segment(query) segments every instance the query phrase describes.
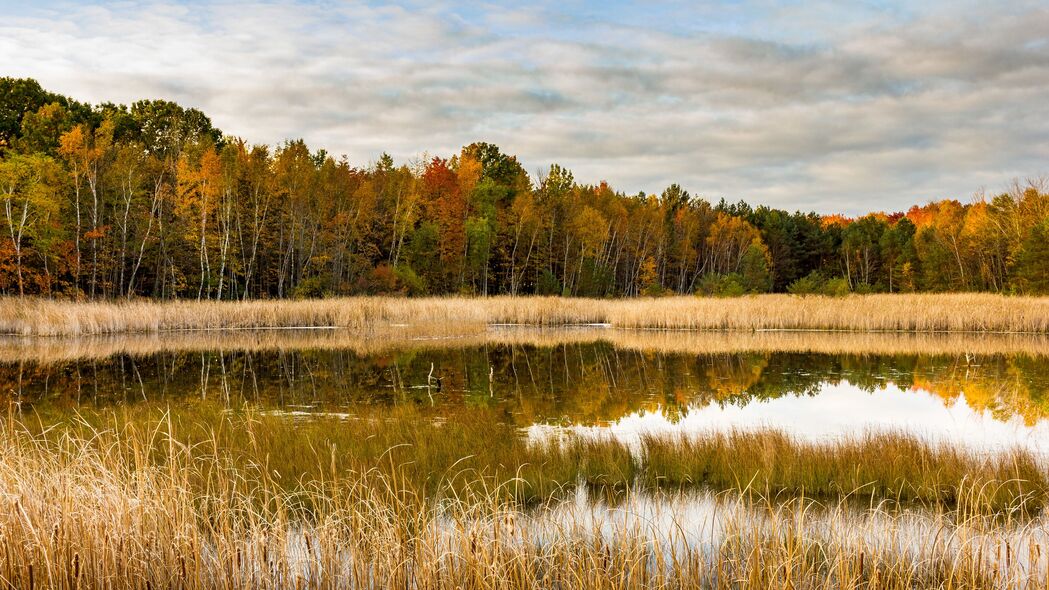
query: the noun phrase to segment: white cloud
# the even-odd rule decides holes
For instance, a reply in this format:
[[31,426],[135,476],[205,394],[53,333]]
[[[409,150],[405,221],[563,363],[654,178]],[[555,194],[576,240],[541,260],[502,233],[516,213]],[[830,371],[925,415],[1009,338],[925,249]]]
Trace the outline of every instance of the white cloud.
[[225,132],[270,144],[296,137],[362,164],[386,150],[403,161],[424,151],[446,155],[475,140],[492,141],[520,157],[529,171],[557,162],[571,167],[580,181],[607,180],[626,192],[656,192],[677,181],[694,193],[785,207],[856,213],[1001,188],[1013,177],[1044,173],[1049,167],[1049,9],[1018,0],[996,5],[929,4],[921,10],[841,10],[830,5],[783,8],[758,3],[736,8],[721,22],[716,7],[662,7],[667,22],[612,11],[602,18],[548,8],[504,10],[491,5],[407,7],[308,3],[126,3],[104,6],[60,5],[10,14],[0,25],[0,60],[4,75],[33,76],[48,88],[94,102],[163,97],[205,110]]

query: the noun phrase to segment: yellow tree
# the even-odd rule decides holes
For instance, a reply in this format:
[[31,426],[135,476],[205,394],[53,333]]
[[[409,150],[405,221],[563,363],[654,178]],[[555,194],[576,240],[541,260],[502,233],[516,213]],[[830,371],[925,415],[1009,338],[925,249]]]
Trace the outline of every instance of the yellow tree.
[[568,221],[569,229],[578,245],[578,253],[574,271],[567,275],[565,286],[566,290],[571,293],[577,293],[576,284],[583,270],[584,260],[596,260],[603,251],[609,234],[609,223],[600,212],[588,205],[583,205],[575,209]]
[[60,137],[59,155],[65,160],[73,181],[73,203],[76,220],[75,241],[76,252],[75,277],[78,288],[81,271],[81,239],[83,232],[83,216],[82,191],[86,192],[89,199],[86,214],[90,229],[84,236],[91,240],[92,267],[90,289],[92,296],[96,293],[98,278],[99,241],[105,234],[104,204],[102,197],[102,177],[113,150],[113,137],[115,126],[111,119],[106,119],[98,128],[92,131],[87,125],[77,126]]
[[85,125],[79,125],[60,136],[60,142],[59,153],[66,163],[70,176],[72,190],[71,195],[75,219],[74,242],[75,251],[74,272],[74,284],[79,291],[82,264],[81,241],[82,227],[81,194],[85,187],[88,166],[87,157],[88,132]]
[[[513,229],[513,242],[510,254],[510,294],[515,296],[519,293],[521,285],[530,263],[536,244],[536,240],[543,227],[543,218],[534,192],[528,191],[517,196],[511,206],[511,225]],[[527,247],[523,244],[527,240]]]
[[464,149],[462,154],[457,158],[453,158],[451,165],[455,171],[458,182],[458,190],[455,194],[461,201],[458,207],[449,207],[449,213],[461,215],[460,219],[449,219],[449,223],[454,223],[455,235],[451,237],[451,242],[459,242],[460,251],[457,257],[459,262],[457,288],[461,292],[465,287],[465,276],[470,245],[467,233],[468,220],[471,214],[469,203],[469,197],[474,191],[482,177],[482,164],[477,158]]
[[706,271],[719,274],[725,274],[739,272],[745,255],[752,244],[761,242],[759,230],[742,218],[719,212],[711,227],[709,235],[706,240],[707,252],[707,260]]
[[178,198],[175,205],[175,212],[181,218],[185,228],[185,238],[196,243],[199,270],[200,274],[197,299],[205,297],[205,285],[210,287],[211,273],[208,242],[209,222],[216,208],[223,179],[222,161],[214,148],[209,146],[203,152],[195,164],[185,152],[180,158],[177,166],[178,184]]
[[1005,286],[1009,253],[1007,244],[996,230],[990,206],[982,199],[968,206],[961,231],[961,241],[966,255],[972,259],[974,278],[979,288],[1001,292]]
[[25,278],[23,270],[23,261],[27,240],[41,239],[50,218],[57,215],[60,209],[58,201],[58,167],[50,157],[37,154],[27,155],[13,154],[0,161],[0,197],[3,201],[4,213],[10,240],[15,259],[19,296],[25,296]]

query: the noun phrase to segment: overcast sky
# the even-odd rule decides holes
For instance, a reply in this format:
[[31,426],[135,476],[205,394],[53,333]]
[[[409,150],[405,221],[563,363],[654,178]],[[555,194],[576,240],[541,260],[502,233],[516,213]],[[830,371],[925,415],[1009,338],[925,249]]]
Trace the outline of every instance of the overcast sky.
[[968,201],[977,190],[1000,191],[1013,179],[1049,173],[1049,1],[795,2],[752,0],[689,3],[553,2],[533,5],[433,1],[395,4],[343,2],[69,2],[0,0],[0,75],[33,76],[49,89],[92,102],[164,98],[204,110],[225,133],[268,144],[295,137],[363,166],[386,151],[402,162],[426,153],[448,156],[472,141],[489,141],[518,156],[531,174],[556,162],[573,170],[579,182],[607,181],[622,191],[658,193],[672,181],[713,201],[722,197],[788,208],[852,214],[897,209],[946,197]]

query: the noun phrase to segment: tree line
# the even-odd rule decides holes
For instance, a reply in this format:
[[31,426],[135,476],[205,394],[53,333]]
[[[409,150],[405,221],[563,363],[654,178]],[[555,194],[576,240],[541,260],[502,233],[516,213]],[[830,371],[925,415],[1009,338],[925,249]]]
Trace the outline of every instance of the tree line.
[[580,184],[569,170],[555,164],[533,179],[513,156],[488,143],[473,143],[451,157],[429,157],[398,166],[388,154],[363,168],[294,140],[272,148],[223,135],[202,112],[162,100],[90,105],[47,91],[32,79],[0,78],[0,193],[4,235],[0,242],[0,293],[85,298],[246,299],[365,294],[547,294],[600,297],[695,293],[721,295],[768,292],[817,293],[938,291],[1049,292],[1049,195],[1043,182],[1018,183],[999,195],[933,202],[904,212],[873,213],[854,219],[700,199],[674,183],[659,194],[625,194],[605,184]]

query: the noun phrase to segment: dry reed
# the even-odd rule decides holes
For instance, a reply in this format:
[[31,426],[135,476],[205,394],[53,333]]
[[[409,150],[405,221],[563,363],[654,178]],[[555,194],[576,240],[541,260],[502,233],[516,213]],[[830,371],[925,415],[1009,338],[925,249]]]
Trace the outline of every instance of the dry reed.
[[237,352],[270,352],[294,350],[344,350],[366,355],[418,350],[451,350],[488,345],[550,347],[565,345],[607,343],[619,350],[695,355],[742,353],[746,352],[884,355],[909,354],[934,355],[999,355],[1020,354],[1049,357],[1049,336],[1034,334],[917,333],[883,333],[788,331],[714,332],[630,329],[505,327],[464,329],[449,335],[440,328],[417,326],[373,329],[364,333],[352,329],[222,330],[159,332],[41,338],[29,336],[0,336],[0,363],[36,363],[42,365],[101,359],[122,355],[142,357],[163,353],[192,353],[210,351]]
[[777,496],[809,495],[814,497],[833,498],[854,495],[875,501],[918,502],[928,505],[969,503],[965,510],[999,512],[1007,511],[1036,512],[1044,507],[1049,486],[1044,468],[1030,453],[1015,451],[981,457],[972,452],[945,444],[931,445],[905,433],[893,432],[866,433],[854,438],[827,443],[803,442],[777,431],[711,433],[700,436],[643,436],[641,446],[645,462],[644,477],[648,486],[685,486],[699,483],[719,489],[744,489],[752,487]]
[[291,301],[213,302],[73,302],[38,299],[5,299],[0,306],[0,334],[58,336],[191,330],[306,327],[383,328],[397,324],[427,324],[448,333],[469,332],[490,324],[512,324],[534,326],[559,326],[585,324],[607,324],[614,327],[697,330],[819,330],[913,332],[1049,333],[1049,298],[1015,297],[987,294],[900,294],[892,295],[857,295],[841,298],[765,295],[731,298],[670,297],[666,298],[606,300],[544,297],[442,298],[355,298]]
[[862,511],[847,503],[821,505],[803,497],[780,502],[752,493],[665,499],[637,494],[610,506],[601,502],[553,502],[526,510],[509,500],[499,487],[483,485],[460,495],[444,485],[432,493],[420,489],[397,464],[385,471],[331,472],[288,492],[274,483],[269,468],[234,465],[208,439],[194,444],[164,436],[165,427],[32,435],[12,416],[0,430],[0,579],[10,588],[493,588],[739,588],[1040,588],[1047,583],[1045,523],[959,511],[891,512],[876,506]]
[[[272,484],[293,492],[302,482],[331,479],[334,473],[374,471],[408,478],[416,489],[432,493],[444,486],[460,494],[477,491],[478,482],[492,488],[512,483],[505,491],[516,501],[531,504],[555,498],[581,484],[619,492],[637,485],[648,488],[738,490],[756,489],[773,496],[805,495],[829,499],[861,494],[872,501],[955,507],[967,501],[966,511],[1037,514],[1049,501],[1049,479],[1044,466],[1030,452],[1018,450],[983,455],[972,449],[929,443],[905,432],[873,432],[834,441],[808,442],[775,430],[740,432],[704,432],[674,437],[643,435],[640,447],[606,436],[585,436],[564,431],[555,436],[528,438],[515,426],[500,420],[496,410],[468,409],[441,413],[438,420],[411,406],[359,409],[353,415],[300,417],[271,412],[230,412],[213,403],[200,402],[170,409],[160,405],[84,413],[70,423],[60,417],[41,415],[39,433],[88,439],[98,431],[142,433],[180,441],[182,445],[206,447],[242,472],[264,467]],[[142,451],[161,456],[167,448],[145,444]]]

